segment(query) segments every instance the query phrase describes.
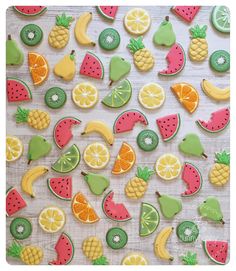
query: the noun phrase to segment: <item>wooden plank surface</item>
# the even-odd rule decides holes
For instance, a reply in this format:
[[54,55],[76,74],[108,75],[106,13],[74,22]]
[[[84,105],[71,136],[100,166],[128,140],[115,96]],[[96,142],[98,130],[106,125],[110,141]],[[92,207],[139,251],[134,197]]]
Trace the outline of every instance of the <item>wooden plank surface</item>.
[[[211,70],[207,61],[198,64],[190,61],[188,57],[185,68],[179,75],[171,77],[158,77],[157,72],[166,66],[165,56],[168,52],[168,48],[158,48],[153,45],[152,40],[153,34],[165,16],[169,15],[178,40],[187,52],[190,41],[189,34],[189,27],[170,12],[170,7],[146,7],[152,17],[152,27],[144,37],[144,44],[153,52],[156,62],[154,67],[149,73],[141,74],[132,64],[132,70],[128,77],[133,86],[133,96],[129,103],[121,109],[113,110],[106,108],[99,102],[93,110],[82,110],[76,107],[70,98],[73,87],[78,83],[84,81],[89,81],[95,84],[99,90],[100,101],[110,91],[108,86],[109,76],[108,70],[110,57],[115,54],[122,56],[132,62],[132,57],[126,47],[130,37],[125,30],[122,22],[124,15],[130,8],[120,6],[115,23],[110,23],[102,19],[97,13],[94,7],[76,7],[49,7],[47,12],[43,15],[35,18],[26,18],[15,13],[11,7],[7,11],[7,31],[19,43],[25,54],[25,63],[20,67],[7,67],[7,75],[20,77],[27,82],[32,89],[33,97],[33,102],[23,104],[24,107],[45,109],[50,112],[52,121],[50,127],[42,132],[37,132],[24,125],[15,125],[14,116],[17,106],[12,104],[7,104],[7,134],[18,136],[24,142],[24,155],[19,161],[7,165],[7,187],[14,185],[21,192],[20,183],[22,174],[28,169],[27,162],[27,153],[28,143],[32,135],[41,134],[54,144],[52,151],[46,158],[32,163],[31,167],[40,164],[50,167],[61,153],[53,142],[52,133],[55,123],[64,116],[75,116],[82,120],[82,125],[73,129],[74,138],[69,145],[73,143],[78,145],[82,154],[86,145],[94,141],[103,142],[99,135],[94,134],[84,137],[79,136],[87,121],[95,119],[104,120],[111,128],[117,115],[127,109],[136,108],[145,113],[149,121],[149,127],[157,132],[155,118],[177,112],[181,114],[182,124],[179,132],[175,139],[168,143],[164,143],[160,140],[157,150],[149,154],[139,150],[136,143],[136,135],[144,128],[139,125],[130,133],[117,135],[115,145],[110,148],[111,158],[110,162],[106,169],[99,171],[110,178],[111,182],[110,189],[115,190],[115,201],[124,203],[132,215],[133,219],[125,223],[116,223],[107,219],[101,209],[102,197],[96,197],[92,195],[80,174],[81,170],[89,170],[82,159],[77,169],[71,173],[73,177],[73,193],[80,191],[84,193],[96,210],[101,218],[100,222],[93,225],[84,225],[75,220],[71,212],[70,203],[59,200],[50,193],[46,184],[46,178],[58,176],[51,170],[47,177],[41,179],[35,183],[36,199],[30,199],[27,195],[23,195],[29,206],[15,216],[21,215],[30,218],[33,224],[33,235],[23,244],[33,244],[41,246],[45,251],[44,264],[57,257],[53,247],[61,233],[49,234],[42,231],[37,222],[38,215],[42,208],[52,204],[60,207],[66,212],[67,220],[64,230],[71,235],[75,246],[75,255],[71,264],[90,264],[81,251],[81,245],[84,238],[90,235],[96,235],[102,239],[104,246],[104,253],[112,264],[120,264],[122,258],[129,252],[136,251],[143,252],[150,264],[170,264],[155,257],[153,250],[153,242],[158,232],[167,225],[177,226],[182,220],[194,220],[200,228],[200,235],[197,241],[192,244],[181,243],[174,232],[169,241],[168,247],[175,258],[173,264],[181,264],[179,255],[188,251],[195,251],[198,255],[199,264],[211,264],[202,249],[202,240],[229,240],[230,219],[229,206],[229,184],[222,188],[215,188],[208,182],[208,172],[214,161],[214,152],[224,149],[229,150],[229,128],[217,135],[210,135],[202,132],[195,124],[195,120],[199,118],[208,119],[212,111],[228,105],[228,103],[217,103],[205,96],[200,87],[200,83],[203,78],[209,79],[220,87],[226,87],[229,83],[229,73],[217,74]],[[178,155],[182,162],[187,161],[194,162],[203,174],[203,187],[200,193],[193,197],[183,199],[183,210],[174,220],[168,221],[162,216],[160,224],[156,232],[147,238],[140,238],[138,234],[140,205],[141,201],[151,203],[159,209],[154,192],[157,188],[161,193],[167,193],[173,196],[179,197],[185,186],[180,178],[170,182],[165,182],[154,176],[149,183],[148,190],[143,199],[136,202],[129,201],[124,194],[124,187],[128,180],[135,175],[136,166],[127,174],[116,177],[111,175],[111,169],[121,144],[125,140],[134,147],[137,155],[137,165],[147,165],[152,167],[159,156],[167,152]],[[49,46],[47,40],[48,35],[55,22],[55,16],[63,11],[76,18],[84,11],[93,11],[93,19],[89,26],[89,34],[95,41],[103,29],[111,26],[117,29],[121,35],[121,44],[117,50],[109,53],[104,51],[98,46],[94,48],[87,48],[77,45],[73,33],[75,21],[71,27],[69,44],[64,49],[57,51]],[[105,68],[105,78],[101,81],[83,77],[77,73],[73,81],[69,82],[64,82],[54,76],[52,71],[54,66],[62,56],[69,53],[73,48],[76,52],[77,71],[78,70],[86,51],[91,50],[101,58]],[[192,83],[199,91],[200,101],[198,109],[193,115],[189,115],[180,105],[169,89],[172,84],[181,81]],[[145,110],[139,104],[137,98],[139,89],[145,84],[151,82],[156,82],[162,85],[166,92],[166,100],[164,106],[159,109],[152,111]],[[32,50],[43,54],[48,61],[51,70],[48,80],[41,87],[33,87],[27,64],[27,52]],[[208,24],[207,37],[210,53],[218,49],[229,50],[229,36],[220,34],[213,29],[210,23],[209,18],[212,7],[202,7],[193,23]],[[184,157],[178,150],[178,144],[186,133],[195,132],[200,136],[208,156],[207,160]],[[218,196],[224,214],[225,226],[219,225],[202,219],[197,212],[197,207],[209,195]],[[20,42],[19,32],[24,25],[31,22],[39,25],[44,32],[43,42],[35,48],[28,48]],[[128,232],[129,240],[127,245],[123,250],[113,251],[106,246],[105,236],[107,230],[113,226],[120,226]],[[50,110],[44,103],[44,95],[47,89],[53,86],[60,86],[66,90],[68,98],[66,105],[60,110]],[[9,232],[9,225],[12,219],[7,217],[7,245],[11,242],[12,238]],[[9,257],[8,262],[12,264],[21,264]]]

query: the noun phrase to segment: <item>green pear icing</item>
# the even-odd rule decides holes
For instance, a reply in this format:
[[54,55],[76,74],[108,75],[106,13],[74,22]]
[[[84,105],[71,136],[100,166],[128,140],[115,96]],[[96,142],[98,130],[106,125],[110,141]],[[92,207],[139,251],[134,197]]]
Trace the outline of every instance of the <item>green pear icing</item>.
[[32,137],[29,143],[28,152],[28,164],[32,161],[37,160],[45,156],[51,151],[52,145],[52,144],[47,141],[44,137],[37,135]]
[[130,72],[131,68],[131,64],[123,58],[118,56],[114,56],[111,58],[110,65],[110,81],[111,79],[110,86],[114,81],[118,81],[119,80]]
[[165,19],[160,25],[158,29],[154,34],[153,38],[153,42],[157,45],[160,45],[169,47],[173,45],[176,41],[176,36],[173,30],[172,24],[169,21],[169,16],[166,16]]
[[199,137],[195,134],[187,134],[180,144],[179,145],[179,150],[185,154],[187,155],[191,155],[199,157],[203,157],[207,158],[207,156],[204,152],[204,149],[200,141]]
[[218,222],[224,224],[223,217],[219,201],[214,197],[208,197],[198,208],[198,210],[201,216],[209,219],[213,221]]
[[13,40],[11,39],[11,35],[8,35],[8,38],[6,42],[6,64],[9,65],[21,65],[23,63],[24,59],[24,55],[22,51],[18,46],[18,45],[15,40]]
[[160,195],[160,193],[158,192],[156,192],[157,198],[158,196],[158,201],[160,205],[160,207],[162,214],[165,218],[170,219],[172,218],[182,210],[182,202],[181,200],[174,197],[172,197],[168,195]]
[[84,177],[84,179],[87,183],[89,187],[91,192],[96,195],[100,195],[109,187],[110,183],[109,179],[105,177],[102,175],[93,173],[89,173],[81,172],[81,173]]

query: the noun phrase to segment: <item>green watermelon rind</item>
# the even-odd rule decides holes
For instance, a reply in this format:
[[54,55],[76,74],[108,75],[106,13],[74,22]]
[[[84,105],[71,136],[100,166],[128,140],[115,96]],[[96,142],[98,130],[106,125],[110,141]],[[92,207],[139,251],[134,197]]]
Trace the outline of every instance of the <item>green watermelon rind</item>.
[[126,102],[120,106],[114,106],[107,104],[104,100],[109,94],[105,96],[101,102],[106,106],[110,108],[120,108],[126,105],[130,100],[132,96],[132,86],[129,80],[127,79],[123,80],[128,82],[127,83],[129,84],[130,91],[130,95]]
[[201,182],[199,187],[198,190],[191,194],[187,195],[181,194],[181,196],[187,198],[192,196],[198,194],[202,187],[203,181],[202,175],[198,168],[192,163],[188,162],[185,162],[183,166],[184,169],[185,164],[192,165],[198,173],[200,177]]
[[50,185],[50,182],[51,178],[48,178],[47,180],[47,184],[48,188],[53,195],[62,200],[67,201],[71,201],[71,199],[65,198],[60,196],[54,192]]
[[22,12],[15,7],[16,6],[13,6],[14,10],[18,13],[24,16],[29,17],[33,17],[38,16],[42,14],[47,11],[47,7],[45,7],[38,12],[34,14],[27,14],[23,12]]
[[104,205],[105,202],[109,196],[113,191],[114,190],[112,190],[108,192],[103,199],[102,204],[102,209],[105,215],[110,219],[117,222],[125,222],[130,220],[132,219],[131,215],[129,218],[120,220],[119,219],[115,219],[107,215]]
[[159,75],[164,76],[173,76],[181,72],[184,68],[186,64],[186,54],[184,50],[182,45],[178,43],[177,43],[180,48],[181,46],[181,48],[183,52],[184,58],[184,62],[180,70],[174,73],[169,74],[165,74],[160,72],[158,72]]
[[203,245],[203,248],[206,254],[209,258],[210,260],[219,265],[225,265],[225,263],[223,263],[219,262],[212,257],[208,251],[206,245],[207,241],[202,241]]
[[[88,54],[93,56],[99,63],[102,71],[102,74],[100,78],[97,79],[102,79],[104,78],[104,67],[102,61],[97,57],[99,56],[97,56],[93,53],[90,51],[88,51],[85,56]],[[84,76],[86,76],[85,74]],[[96,79],[98,78],[94,78]]]
[[115,18],[111,17],[107,15],[101,10],[100,6],[96,6],[97,12],[103,17],[111,21],[114,21]]
[[136,109],[128,109],[130,110],[126,110],[121,113],[117,116],[113,125],[113,133],[116,134],[116,128],[115,130],[117,121],[120,117],[121,116],[126,113],[129,112],[135,111],[138,112],[145,118],[147,125],[149,124],[147,117],[140,111]]
[[[6,78],[8,82],[8,80],[13,80],[18,82],[23,85],[24,85],[25,89],[28,93],[30,99],[32,99],[32,93],[28,85],[22,80],[16,77],[8,77]],[[21,102],[20,100],[19,102]]]

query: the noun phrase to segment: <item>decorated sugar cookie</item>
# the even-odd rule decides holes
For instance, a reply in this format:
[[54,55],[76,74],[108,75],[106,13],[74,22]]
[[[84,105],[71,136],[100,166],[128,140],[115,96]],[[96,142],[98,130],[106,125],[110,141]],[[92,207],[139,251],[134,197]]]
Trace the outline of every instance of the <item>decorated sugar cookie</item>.
[[22,240],[26,239],[31,235],[32,231],[32,225],[30,221],[26,218],[22,217],[16,217],[11,221],[10,228],[10,232],[13,237],[17,240]]
[[151,19],[149,14],[145,9],[141,8],[133,8],[127,12],[124,18],[124,25],[126,30],[130,33],[136,35],[141,35],[145,33],[149,30],[151,23]]
[[217,223],[220,223],[225,224],[224,220],[223,219],[223,215],[222,213],[220,204],[217,198],[212,196],[209,196],[203,203],[199,205],[198,210],[200,215],[204,218],[206,218]]
[[224,101],[229,99],[230,97],[230,87],[221,88],[217,87],[211,82],[209,80],[203,79],[201,85],[202,89],[206,95],[214,100],[219,101]]
[[115,20],[116,14],[118,10],[118,6],[96,6],[96,8],[99,14],[104,18],[108,20],[113,21]]
[[84,240],[82,246],[82,250],[85,256],[91,261],[93,265],[109,265],[109,263],[106,257],[104,256],[103,255],[103,247],[102,243],[100,239],[94,236],[90,236]]
[[116,29],[112,28],[106,28],[100,33],[99,38],[99,44],[101,48],[107,51],[111,51],[117,49],[120,44],[120,35],[118,31]]
[[184,265],[196,265],[198,264],[197,257],[197,253],[193,253],[189,251],[184,255],[180,256],[180,258],[182,261]]
[[113,56],[110,61],[109,70],[109,74],[110,84],[109,84],[110,86],[115,82],[119,80],[129,73],[131,69],[131,64],[123,58],[119,56]]
[[85,135],[92,133],[99,133],[105,140],[109,145],[113,145],[114,141],[114,136],[112,131],[108,125],[103,121],[95,120],[91,120],[93,121],[89,121],[86,125],[83,132],[80,134]]
[[73,198],[71,207],[72,211],[73,214],[76,219],[85,224],[90,224],[98,222],[100,219],[94,209],[83,194],[80,192],[76,193]]
[[57,254],[57,259],[49,262],[49,265],[65,265],[69,264],[72,260],[74,256],[74,245],[72,240],[68,234],[64,232],[62,232],[57,242],[56,243],[54,248]]
[[13,102],[21,102],[28,101],[32,100],[32,94],[30,89],[28,85],[22,80],[18,78],[12,77],[7,77],[6,86],[7,96],[8,102],[12,103]]
[[72,177],[70,176],[65,176],[61,177],[56,177],[47,179],[47,184],[49,189],[51,193],[59,199],[67,201],[70,201],[72,198]]
[[168,219],[173,219],[181,210],[182,212],[182,202],[180,199],[167,195],[163,195],[161,194],[157,191],[156,193],[158,202],[160,206],[161,212],[164,217]]
[[66,16],[65,12],[64,14],[63,12],[62,15],[57,15],[56,18],[56,24],[51,30],[48,37],[48,42],[51,47],[58,49],[64,48],[68,43],[70,34],[69,32],[69,28],[71,23],[74,19],[74,18],[70,16]]
[[131,38],[129,43],[128,46],[127,46],[133,56],[135,66],[141,71],[145,71],[145,72],[149,70],[153,67],[155,60],[154,62],[154,58],[150,50],[146,49],[143,43],[142,38],[143,37],[138,37],[137,39]]
[[34,85],[36,86],[40,85],[47,80],[49,73],[49,66],[47,61],[44,56],[34,52],[29,52],[28,55],[28,61],[29,69],[32,79]]
[[47,11],[47,7],[45,6],[13,6],[14,10],[21,15],[28,17],[33,17],[41,15]]
[[19,65],[23,64],[24,60],[24,54],[22,50],[19,47],[15,40],[13,40],[11,35],[8,35],[8,38],[6,42],[6,65]]
[[74,77],[76,72],[75,55],[75,51],[73,49],[69,55],[65,55],[54,67],[54,74],[59,77],[66,81],[70,81],[73,80]]
[[230,153],[229,153],[224,150],[225,151],[215,153],[215,162],[213,166],[211,168],[209,172],[209,179],[212,184],[216,186],[222,186],[228,183],[230,175]]
[[33,167],[26,171],[22,177],[21,181],[21,185],[22,191],[32,198],[35,198],[35,193],[33,189],[33,186],[34,182],[44,175],[48,173],[49,169],[47,167],[38,165],[38,166]]
[[229,34],[230,32],[230,9],[226,6],[215,6],[212,11],[211,16],[211,21],[214,28],[220,32]]
[[173,114],[169,115],[156,119],[156,123],[160,132],[162,138],[164,142],[167,142],[173,139],[177,134],[179,130],[181,123],[181,121],[180,114]]
[[137,139],[137,143],[140,149],[146,152],[148,152],[152,151],[156,149],[159,143],[159,138],[157,134],[153,130],[147,129],[145,130],[143,130],[138,134]]
[[24,148],[23,145],[22,141],[18,138],[14,136],[7,135],[6,138],[6,161],[8,162],[12,162],[17,160],[22,156]]
[[173,30],[173,28],[171,23],[169,20],[169,16],[166,16],[165,18],[160,25],[158,29],[154,34],[153,39],[153,41],[156,45],[169,47],[173,45],[176,41],[176,36]]
[[136,155],[134,150],[128,143],[124,142],[123,142],[120,149],[113,166],[112,170],[112,174],[117,175],[119,175],[127,172],[130,170],[131,170],[135,163],[136,159]]
[[91,52],[87,52],[80,67],[80,74],[86,76],[91,77],[95,79],[103,79],[104,75],[104,68],[103,64],[100,59],[96,55]]
[[39,45],[43,38],[43,32],[41,28],[38,25],[34,24],[29,24],[27,25],[26,25],[21,29],[20,36],[23,43],[28,46],[34,46]]
[[189,48],[189,56],[192,61],[198,61],[196,62],[202,61],[206,59],[208,55],[208,44],[206,38],[206,34],[207,26],[205,25],[201,27],[199,25],[193,26],[195,27],[190,28],[191,36],[191,42]]
[[32,245],[26,245],[24,246],[19,243],[15,241],[7,248],[7,256],[8,256],[19,259],[25,264],[28,265],[39,265],[42,261],[44,256],[42,248]]
[[195,242],[198,237],[199,233],[199,229],[197,225],[192,221],[184,221],[180,223],[179,223],[176,229],[176,232],[177,236],[182,242],[187,243],[191,243]]
[[148,265],[148,261],[143,254],[136,252],[131,252],[133,253],[128,253],[122,260],[121,264],[124,265]]
[[148,187],[148,182],[150,178],[154,173],[154,171],[153,170],[148,168],[149,167],[143,167],[145,168],[138,167],[136,176],[129,180],[125,187],[125,193],[128,198],[134,199],[138,199],[143,197]]
[[29,110],[31,109],[26,109],[19,107],[18,106],[17,111],[15,116],[16,120],[16,123],[26,123],[31,127],[38,130],[46,129],[49,126],[50,122],[50,117],[48,113],[44,111],[37,109]]
[[95,195],[102,195],[105,190],[109,187],[110,183],[109,179],[106,177],[100,174],[90,172],[86,173],[85,172],[81,172],[85,181],[88,185],[91,192]]
[[230,56],[229,52],[228,52],[224,50],[217,50],[212,53],[209,60],[211,68],[215,71],[218,72],[222,73],[228,71],[230,68]]
[[121,228],[117,227],[112,227],[114,228],[110,228],[106,234],[106,239],[107,245],[111,248],[115,250],[124,248],[128,241],[128,236],[126,232]]
[[6,192],[6,215],[10,217],[11,216],[15,214],[17,212],[21,210],[27,206],[27,205],[25,201],[21,195],[17,190],[16,188],[12,187],[10,187]]
[[187,134],[180,144],[179,145],[179,150],[183,153],[187,155],[199,157],[207,158],[207,156],[204,151],[204,149],[201,143],[199,136],[195,134],[191,133],[192,134]]
[[173,232],[174,228],[170,226],[163,228],[158,234],[155,240],[154,245],[154,252],[156,256],[157,257],[163,260],[169,261],[173,261],[174,259],[174,257],[172,256],[167,248],[167,243]]
[[48,89],[46,93],[45,94],[44,99],[45,103],[49,108],[54,109],[58,109],[64,106],[65,102],[66,104],[67,97],[66,93],[62,88],[58,87],[53,87],[49,89]]
[[199,10],[202,7],[198,6],[175,6],[171,8],[172,12],[173,12],[179,17],[183,20],[188,23],[191,23],[197,14]]
[[203,248],[206,254],[212,262],[213,262],[220,265],[225,265],[227,262],[228,250],[228,246],[229,246],[227,241],[217,241],[205,240],[207,241],[203,241],[202,246],[203,244]]

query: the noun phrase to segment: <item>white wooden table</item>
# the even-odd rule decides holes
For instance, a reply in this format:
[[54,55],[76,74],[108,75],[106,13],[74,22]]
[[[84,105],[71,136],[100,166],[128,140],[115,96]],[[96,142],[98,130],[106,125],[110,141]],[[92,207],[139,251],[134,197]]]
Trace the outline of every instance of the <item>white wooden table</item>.
[[[32,166],[40,164],[50,167],[61,153],[53,142],[52,133],[55,123],[64,116],[75,116],[82,120],[82,124],[73,129],[74,138],[69,145],[74,143],[78,145],[82,154],[86,145],[95,141],[104,142],[99,135],[93,134],[83,137],[79,136],[87,121],[95,119],[105,120],[112,128],[115,117],[124,110],[136,108],[145,113],[149,121],[149,127],[159,133],[155,121],[157,117],[164,116],[171,113],[181,113],[182,125],[176,138],[169,143],[163,143],[161,139],[158,148],[152,153],[145,153],[138,148],[136,142],[136,136],[144,127],[137,125],[133,131],[125,134],[117,135],[115,145],[110,148],[111,158],[110,162],[106,169],[99,172],[110,177],[111,182],[110,189],[115,190],[115,201],[124,203],[132,215],[133,219],[125,223],[117,223],[107,219],[101,208],[102,197],[95,197],[90,191],[80,174],[81,170],[89,171],[83,160],[75,171],[71,173],[73,177],[73,193],[83,192],[97,211],[101,218],[100,222],[92,225],[84,225],[75,220],[71,212],[70,202],[64,202],[54,197],[47,188],[46,178],[59,176],[52,171],[45,177],[35,182],[36,199],[30,199],[27,195],[23,194],[28,206],[14,216],[22,215],[31,219],[33,226],[33,232],[31,237],[22,243],[40,245],[45,251],[44,264],[57,257],[53,247],[61,233],[49,234],[42,231],[37,222],[39,213],[42,208],[52,204],[60,207],[66,212],[67,221],[63,230],[70,234],[74,242],[75,250],[74,258],[71,264],[90,264],[83,254],[81,248],[82,241],[89,235],[96,235],[103,241],[104,253],[112,264],[120,264],[121,260],[128,252],[137,251],[143,252],[150,264],[170,264],[155,257],[153,250],[153,243],[158,232],[167,225],[177,226],[182,220],[194,220],[200,228],[200,235],[196,242],[192,244],[181,243],[174,232],[169,241],[168,247],[175,258],[172,264],[182,264],[179,255],[188,251],[195,251],[198,255],[199,264],[211,264],[202,249],[202,240],[229,240],[230,217],[229,206],[229,184],[222,188],[215,188],[208,182],[208,172],[214,161],[214,152],[224,149],[229,150],[229,128],[220,134],[214,135],[206,134],[196,126],[195,120],[199,118],[208,119],[212,111],[228,105],[228,103],[217,103],[205,96],[200,87],[200,83],[203,78],[209,79],[221,88],[229,85],[229,73],[217,74],[211,70],[207,60],[199,64],[191,62],[188,57],[185,68],[179,75],[171,77],[158,77],[157,72],[167,66],[165,59],[168,48],[156,48],[152,42],[152,36],[165,16],[169,15],[177,37],[177,41],[181,43],[186,51],[190,43],[189,32],[189,27],[169,11],[171,7],[155,7],[145,7],[150,13],[152,20],[152,25],[149,31],[144,36],[144,43],[154,54],[156,62],[153,70],[142,75],[132,64],[132,70],[128,77],[133,87],[133,94],[129,103],[123,108],[114,110],[106,108],[99,102],[93,110],[82,110],[76,107],[70,97],[71,91],[76,84],[82,81],[89,81],[95,84],[99,90],[100,100],[110,91],[108,86],[109,76],[109,61],[111,56],[115,54],[122,56],[132,62],[132,57],[126,47],[129,41],[130,36],[123,27],[123,17],[130,7],[120,7],[115,22],[111,23],[102,19],[97,13],[94,7],[49,7],[47,12],[41,16],[34,18],[26,18],[15,13],[11,7],[7,11],[7,34],[11,34],[17,41],[25,53],[25,63],[20,67],[7,67],[7,75],[20,77],[27,82],[32,90],[33,96],[33,102],[21,104],[23,107],[44,109],[50,112],[52,121],[50,127],[44,131],[39,133],[25,125],[16,125],[14,116],[17,106],[13,104],[7,104],[7,134],[18,136],[24,142],[24,155],[19,161],[7,165],[7,187],[14,186],[21,192],[20,182],[22,174],[28,169],[27,162],[27,154],[28,142],[33,134],[41,134],[54,144],[49,157],[33,162]],[[156,160],[160,155],[169,152],[179,156],[182,162],[187,161],[194,162],[202,173],[204,181],[202,189],[196,196],[182,199],[183,203],[183,210],[174,220],[168,221],[161,215],[161,221],[156,232],[146,238],[140,238],[138,233],[139,223],[140,200],[136,202],[129,201],[124,194],[124,187],[128,180],[135,175],[137,165],[146,165],[153,167]],[[80,47],[75,40],[73,33],[75,22],[71,25],[71,35],[69,43],[64,49],[57,51],[49,46],[47,40],[48,35],[55,22],[55,16],[63,12],[76,18],[84,11],[93,11],[93,19],[88,30],[91,37],[97,41],[99,33],[105,28],[112,27],[117,29],[121,35],[121,44],[115,52],[105,52],[98,45],[94,48]],[[52,71],[54,66],[62,56],[69,53],[73,48],[76,52],[76,58],[78,71],[86,51],[91,50],[97,54],[104,63],[105,71],[105,78],[101,81],[83,77],[77,73],[73,81],[66,83],[55,77]],[[178,102],[170,90],[171,84],[182,81],[193,84],[199,91],[200,97],[200,103],[194,115],[189,115]],[[166,100],[163,107],[154,111],[147,111],[139,105],[137,98],[139,89],[145,84],[150,82],[156,82],[162,85],[166,92]],[[32,50],[43,54],[49,62],[50,72],[48,80],[40,87],[33,87],[28,69],[27,60],[27,52]],[[180,193],[185,190],[185,185],[180,178],[170,182],[164,182],[155,175],[150,181],[147,192],[141,201],[153,204],[159,209],[154,191],[158,189],[162,193],[167,193],[173,196],[180,197]],[[119,149],[124,140],[134,147],[137,155],[137,164],[129,173],[116,177],[111,175],[111,169]],[[212,28],[209,18],[212,7],[203,7],[195,18],[194,23],[208,24],[207,39],[209,46],[209,54],[218,49],[229,50],[229,36],[220,34]],[[178,150],[178,144],[189,131],[197,133],[200,137],[208,155],[208,160],[197,159],[184,157]],[[197,207],[209,195],[218,196],[224,214],[225,226],[220,225],[204,220],[198,215]],[[31,22],[39,25],[44,31],[43,42],[35,48],[27,48],[20,40],[19,33],[22,27]],[[107,247],[105,239],[106,231],[113,226],[119,226],[128,232],[129,240],[127,246],[123,249],[114,251]],[[44,94],[51,86],[60,86],[66,90],[68,98],[66,105],[60,110],[50,110],[44,103]],[[11,244],[12,238],[9,232],[9,225],[12,219],[7,217],[7,245]],[[21,264],[10,257],[7,261],[12,264]]]

